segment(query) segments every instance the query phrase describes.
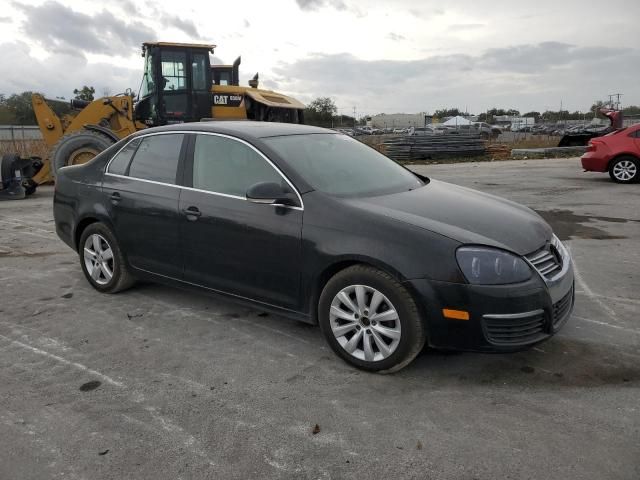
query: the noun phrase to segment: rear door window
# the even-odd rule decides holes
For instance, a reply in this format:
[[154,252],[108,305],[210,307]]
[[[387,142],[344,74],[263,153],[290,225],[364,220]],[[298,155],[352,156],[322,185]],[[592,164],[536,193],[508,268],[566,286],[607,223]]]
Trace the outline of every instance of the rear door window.
[[125,175],[126,172],[132,157],[140,143],[140,138],[136,138],[127,144],[111,161],[108,167],[108,173],[120,175]]
[[175,184],[181,148],[184,136],[183,134],[162,134],[143,137],[129,168],[129,176],[141,179],[170,184]]

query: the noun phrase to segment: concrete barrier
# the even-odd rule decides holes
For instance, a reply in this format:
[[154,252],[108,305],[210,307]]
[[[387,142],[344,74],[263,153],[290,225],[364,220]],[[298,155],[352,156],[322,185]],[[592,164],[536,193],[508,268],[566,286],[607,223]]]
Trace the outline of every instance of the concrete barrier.
[[580,156],[586,152],[587,146],[573,146],[571,147],[558,147],[534,148],[512,149],[511,154],[512,157],[521,157],[525,156],[530,157],[557,157]]

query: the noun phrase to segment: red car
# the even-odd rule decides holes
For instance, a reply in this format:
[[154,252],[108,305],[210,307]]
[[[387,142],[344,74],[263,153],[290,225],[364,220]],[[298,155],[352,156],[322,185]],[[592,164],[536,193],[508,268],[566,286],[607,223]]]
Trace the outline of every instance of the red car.
[[581,158],[581,162],[585,171],[608,172],[612,180],[619,183],[637,183],[640,179],[640,124],[627,128],[621,129],[601,137],[594,138],[589,141],[586,153]]

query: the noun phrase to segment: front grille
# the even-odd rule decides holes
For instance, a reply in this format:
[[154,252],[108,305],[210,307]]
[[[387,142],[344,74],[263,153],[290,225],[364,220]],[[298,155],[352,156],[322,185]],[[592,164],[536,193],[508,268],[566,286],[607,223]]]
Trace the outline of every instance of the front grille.
[[546,337],[545,314],[543,310],[536,310],[534,311],[516,314],[500,314],[484,315],[483,320],[487,338],[491,343],[503,345],[517,345],[533,343]]
[[560,254],[553,245],[545,245],[544,247],[530,254],[525,256],[528,260],[544,278],[550,280],[562,270],[562,262]]
[[571,309],[573,302],[573,287],[565,296],[553,305],[553,325],[554,329],[558,328],[566,318]]

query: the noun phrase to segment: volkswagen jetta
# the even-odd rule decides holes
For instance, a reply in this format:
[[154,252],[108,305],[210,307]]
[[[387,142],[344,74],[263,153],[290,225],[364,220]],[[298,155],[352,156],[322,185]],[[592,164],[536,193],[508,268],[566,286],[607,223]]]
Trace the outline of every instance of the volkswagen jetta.
[[441,348],[505,353],[525,348],[551,337],[566,322],[574,303],[574,279],[569,253],[544,220],[528,208],[497,197],[417,175],[351,137],[324,129],[300,125],[250,122],[221,122],[177,125],[144,130],[117,143],[86,164],[61,169],[56,182],[54,204],[56,230],[61,239],[79,253],[80,265],[89,283],[99,292],[114,293],[132,286],[136,279],[145,279],[217,293],[266,310],[319,325],[330,346],[341,358],[362,369],[394,372],[411,362],[425,344]]

